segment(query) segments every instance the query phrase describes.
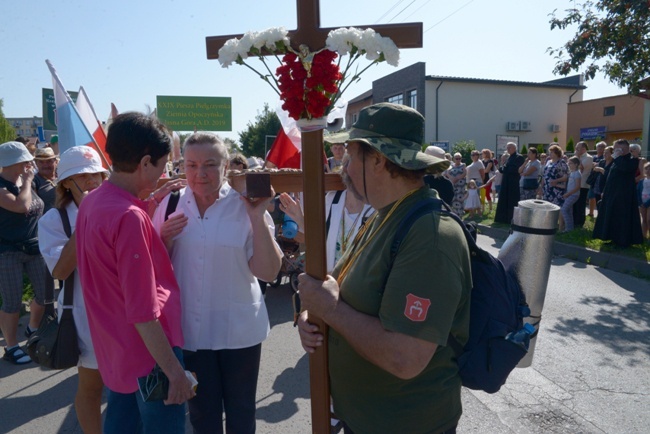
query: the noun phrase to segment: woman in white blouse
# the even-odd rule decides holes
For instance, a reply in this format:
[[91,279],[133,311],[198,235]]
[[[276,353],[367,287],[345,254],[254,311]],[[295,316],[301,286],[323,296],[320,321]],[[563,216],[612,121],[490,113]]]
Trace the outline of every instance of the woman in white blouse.
[[270,330],[267,310],[257,280],[272,281],[280,270],[282,254],[274,239],[274,226],[270,216],[265,210],[272,198],[247,199],[231,188],[226,178],[229,162],[227,149],[218,135],[202,132],[191,135],[184,144],[184,160],[188,186],[181,190],[176,210],[164,221],[170,195],[162,201],[154,214],[153,223],[168,248],[181,291],[185,368],[196,373],[198,382],[196,397],[189,401],[190,419],[195,433],[223,433],[223,412],[225,412],[226,432],[255,433],[255,399],[262,344]]
[[[47,212],[38,222],[39,248],[53,277],[65,281],[77,267],[75,236],[74,232],[79,204],[88,193],[101,185],[108,173],[102,166],[98,152],[87,146],[77,146],[69,149],[61,155],[58,170],[55,207]],[[102,433],[101,403],[103,387],[103,382],[99,371],[91,338],[79,274],[74,274],[74,288],[64,287],[58,298],[58,312],[61,317],[63,307],[64,291],[74,290],[72,311],[77,331],[80,353],[78,368],[79,383],[75,399],[75,408],[78,420],[84,433]],[[65,209],[68,215],[72,234],[70,238],[65,233],[59,209]]]

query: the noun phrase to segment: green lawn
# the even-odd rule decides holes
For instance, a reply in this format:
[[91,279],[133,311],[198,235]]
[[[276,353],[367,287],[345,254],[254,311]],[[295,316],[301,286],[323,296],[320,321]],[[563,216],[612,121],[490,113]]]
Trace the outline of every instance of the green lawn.
[[[608,252],[619,254],[650,262],[650,244],[636,245],[623,249],[601,240],[592,238],[595,219],[588,217],[587,218],[584,228],[574,230],[568,233],[558,233],[555,240],[565,243],[589,248],[597,251]],[[483,225],[509,230],[509,225],[494,222],[494,217],[496,205],[491,213],[487,213],[480,217],[471,219]]]

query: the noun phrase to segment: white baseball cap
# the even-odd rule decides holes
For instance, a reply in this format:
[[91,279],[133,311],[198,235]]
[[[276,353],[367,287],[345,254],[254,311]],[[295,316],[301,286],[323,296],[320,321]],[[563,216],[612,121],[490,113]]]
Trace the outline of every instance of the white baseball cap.
[[88,173],[104,173],[108,174],[108,171],[102,166],[99,154],[92,148],[88,146],[74,146],[64,152],[60,155],[60,159],[57,170],[59,181],[63,180],[77,174]]
[[16,164],[35,160],[34,156],[30,153],[24,144],[14,141],[10,141],[0,145],[0,167],[8,167]]

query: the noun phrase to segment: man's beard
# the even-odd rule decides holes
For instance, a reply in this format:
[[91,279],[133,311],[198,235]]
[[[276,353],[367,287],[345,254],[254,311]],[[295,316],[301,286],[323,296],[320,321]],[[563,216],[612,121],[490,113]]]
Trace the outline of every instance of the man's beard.
[[367,202],[363,195],[362,196],[354,186],[347,173],[344,169],[341,173],[342,180],[344,185],[346,186],[347,190],[353,194],[355,198],[365,203],[367,203]]

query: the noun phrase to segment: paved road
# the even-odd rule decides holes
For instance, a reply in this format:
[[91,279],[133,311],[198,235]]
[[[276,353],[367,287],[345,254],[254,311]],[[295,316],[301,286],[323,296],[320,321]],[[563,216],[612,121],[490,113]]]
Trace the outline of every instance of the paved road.
[[[464,415],[458,428],[458,433],[647,433],[650,424],[650,285],[646,281],[630,276],[556,257],[552,266],[541,329],[532,368],[515,370],[502,390],[495,395],[463,390]],[[267,298],[272,327],[271,335],[264,344],[257,402],[258,433],[302,434],[310,432],[310,416],[308,378],[308,360],[299,345],[292,323],[290,291],[286,285],[276,289],[270,289]],[[36,366],[16,367],[0,361],[0,433],[81,433],[71,404],[77,382],[74,369],[59,372],[42,370]],[[480,244],[496,253],[497,242],[480,235]]]

